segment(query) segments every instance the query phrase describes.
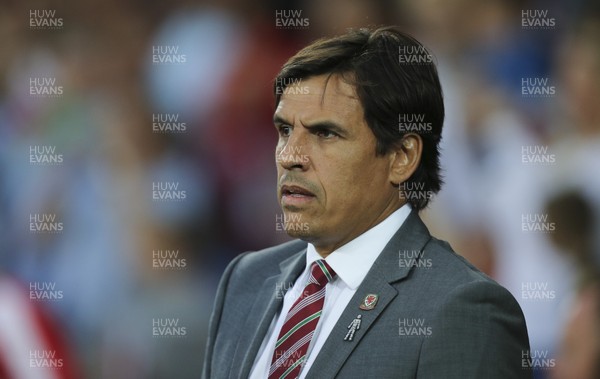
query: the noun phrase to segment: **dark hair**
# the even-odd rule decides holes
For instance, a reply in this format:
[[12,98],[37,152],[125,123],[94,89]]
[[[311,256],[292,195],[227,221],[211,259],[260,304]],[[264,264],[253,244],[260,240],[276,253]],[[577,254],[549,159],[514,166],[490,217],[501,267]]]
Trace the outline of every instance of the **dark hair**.
[[[439,161],[439,145],[444,117],[442,90],[432,55],[414,38],[391,27],[383,27],[375,30],[359,29],[337,37],[318,40],[301,50],[286,62],[275,79],[274,89],[276,107],[279,102],[284,89],[291,81],[326,74],[338,74],[354,86],[363,108],[365,120],[377,139],[376,155],[384,155],[399,143],[408,132],[418,134],[423,142],[423,151],[418,167],[411,177],[401,186],[405,197],[416,211],[426,207],[432,195],[440,190],[442,182]],[[403,115],[413,120],[409,128],[401,123]]]

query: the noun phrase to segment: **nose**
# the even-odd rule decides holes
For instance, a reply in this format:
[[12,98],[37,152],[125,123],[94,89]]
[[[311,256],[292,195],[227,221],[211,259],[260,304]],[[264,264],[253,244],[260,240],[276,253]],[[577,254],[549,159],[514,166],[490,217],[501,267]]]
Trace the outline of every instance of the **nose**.
[[309,158],[307,146],[303,138],[297,130],[290,135],[285,144],[277,149],[276,154],[276,160],[279,165],[286,170],[297,170],[304,171],[308,168],[310,160]]

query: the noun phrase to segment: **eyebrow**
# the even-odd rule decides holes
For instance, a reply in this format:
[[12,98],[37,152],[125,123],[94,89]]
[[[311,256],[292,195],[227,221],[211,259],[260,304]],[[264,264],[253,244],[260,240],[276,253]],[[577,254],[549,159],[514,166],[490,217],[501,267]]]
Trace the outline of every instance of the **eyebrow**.
[[281,116],[277,114],[275,114],[273,118],[273,123],[277,125],[278,124],[285,124],[289,125],[291,123],[286,120],[286,119]]
[[[331,131],[341,136],[345,136],[349,133],[347,130],[338,124],[332,121],[325,120],[323,121],[319,121],[313,124],[308,125],[304,125],[305,128],[311,130],[324,130]],[[291,125],[291,123],[281,116],[276,113],[273,118],[274,125],[286,124],[287,125]]]

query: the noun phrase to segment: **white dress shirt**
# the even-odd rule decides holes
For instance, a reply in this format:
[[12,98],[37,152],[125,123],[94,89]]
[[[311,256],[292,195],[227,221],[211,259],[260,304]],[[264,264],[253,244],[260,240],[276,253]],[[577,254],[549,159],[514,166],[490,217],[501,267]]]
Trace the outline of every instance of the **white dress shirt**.
[[[323,310],[308,349],[308,356],[298,379],[303,379],[306,375],[323,345],[343,312],[375,261],[394,234],[402,225],[410,213],[410,205],[406,204],[380,223],[331,253],[325,259],[338,276],[326,286],[326,293]],[[313,262],[322,258],[317,252],[314,246],[309,243],[307,248],[305,269],[296,281],[293,287],[287,291],[284,297],[282,310],[274,317],[259,350],[250,374],[250,379],[267,379],[276,341],[285,320],[286,315],[305,287],[310,274],[310,268]]]

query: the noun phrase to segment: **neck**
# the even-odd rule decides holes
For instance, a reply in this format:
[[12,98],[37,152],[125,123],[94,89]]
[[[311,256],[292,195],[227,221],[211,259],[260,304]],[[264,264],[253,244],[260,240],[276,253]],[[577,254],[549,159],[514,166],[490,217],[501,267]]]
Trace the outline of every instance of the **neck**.
[[375,218],[364,227],[354,230],[346,235],[344,238],[341,238],[336,241],[331,241],[325,242],[311,241],[317,252],[321,257],[325,258],[336,250],[368,231],[382,222],[392,214],[407,203],[403,200],[402,202],[386,208]]

